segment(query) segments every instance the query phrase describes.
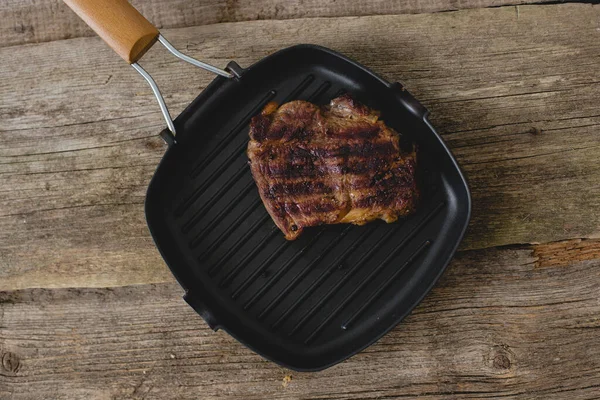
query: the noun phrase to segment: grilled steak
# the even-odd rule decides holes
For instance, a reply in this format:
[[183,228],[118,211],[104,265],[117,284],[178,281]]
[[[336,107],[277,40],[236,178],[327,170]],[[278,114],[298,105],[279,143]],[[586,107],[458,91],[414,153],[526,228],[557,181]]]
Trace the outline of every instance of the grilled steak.
[[332,100],[328,106],[320,107],[305,101],[292,101],[279,106],[275,103],[270,103],[251,121],[248,153],[252,173],[267,211],[289,241],[297,238],[304,228],[323,224],[350,223],[361,225],[376,219],[381,219],[389,223],[414,211],[418,196],[415,177],[416,151],[402,152],[399,145],[399,134],[379,120],[379,113],[358,102],[348,95],[343,95]]

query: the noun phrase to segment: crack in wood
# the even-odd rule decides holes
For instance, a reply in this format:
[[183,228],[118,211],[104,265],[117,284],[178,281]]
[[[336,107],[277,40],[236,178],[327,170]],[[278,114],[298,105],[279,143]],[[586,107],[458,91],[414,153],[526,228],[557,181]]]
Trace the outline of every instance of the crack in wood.
[[4,173],[0,173],[0,175],[20,176],[43,175],[52,174],[69,173],[73,173],[91,171],[110,170],[127,169],[131,169],[141,167],[153,167],[153,171],[158,163],[156,162],[146,164],[132,164],[124,166],[106,166],[94,168],[85,168],[62,170],[55,170],[34,172],[20,173],[16,173],[18,174],[8,172]]
[[565,149],[558,151],[531,155],[527,156],[517,157],[512,157],[500,159],[492,160],[488,160],[477,162],[462,162],[465,166],[485,164],[502,162],[507,161],[511,161],[528,159],[547,156],[558,154],[563,154],[569,152],[592,149],[596,148],[600,148],[600,144],[596,146],[589,146],[574,148]]
[[[563,121],[583,119],[589,119],[596,118],[600,117],[600,114],[595,114],[593,115],[585,116],[568,117],[558,118],[550,120],[549,119],[537,120],[530,120],[522,122],[513,122],[502,124],[497,124],[488,126],[490,127],[485,127],[469,129],[450,131],[444,132],[443,135],[451,135],[459,133],[463,133],[476,132],[495,129],[501,127],[524,125],[534,125],[544,123],[554,123],[558,121]],[[504,134],[503,136],[519,135],[523,133],[520,133],[507,134],[509,135]],[[498,136],[489,136],[489,138],[496,137]],[[487,136],[482,138],[488,138]]]
[[63,207],[42,209],[35,210],[35,211],[9,214],[0,215],[0,218],[3,218],[19,216],[29,215],[37,213],[51,212],[56,211],[74,209],[80,208],[103,207],[116,207],[134,205],[140,205],[144,204],[144,201],[137,202],[117,203],[98,203],[94,204],[72,205]]
[[[154,112],[149,112],[147,113],[143,113],[131,116],[130,115],[111,118],[106,118],[98,120],[94,120],[78,122],[68,123],[52,126],[36,126],[35,129],[52,129],[77,126],[94,124],[97,123],[110,122],[114,121],[132,119],[154,114],[157,114]],[[0,130],[0,133],[9,133],[19,131],[31,131],[31,127],[27,128],[16,128],[5,130]]]

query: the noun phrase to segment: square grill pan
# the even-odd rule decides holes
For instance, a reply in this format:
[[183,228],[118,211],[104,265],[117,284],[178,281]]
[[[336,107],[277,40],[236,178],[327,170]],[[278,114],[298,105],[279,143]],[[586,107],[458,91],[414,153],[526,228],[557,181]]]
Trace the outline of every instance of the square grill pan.
[[[147,221],[158,249],[185,292],[184,298],[214,330],[222,328],[248,347],[267,358],[294,370],[320,370],[344,360],[373,343],[402,320],[425,296],[445,269],[463,236],[470,217],[471,202],[468,186],[455,160],[427,119],[427,110],[397,83],[390,84],[362,66],[328,49],[311,45],[298,45],[278,52],[245,69],[232,62],[228,67],[236,79],[217,77],[175,121],[178,134],[175,140],[166,130],[161,134],[170,145],[149,186],[146,202]],[[307,229],[296,241],[286,241],[265,210],[250,172],[246,153],[249,120],[269,101],[281,103],[297,99],[323,104],[346,91],[365,104],[382,112],[382,120],[402,134],[403,140],[419,145],[419,177],[422,200],[416,214],[392,224],[376,221],[365,226],[335,225]]]

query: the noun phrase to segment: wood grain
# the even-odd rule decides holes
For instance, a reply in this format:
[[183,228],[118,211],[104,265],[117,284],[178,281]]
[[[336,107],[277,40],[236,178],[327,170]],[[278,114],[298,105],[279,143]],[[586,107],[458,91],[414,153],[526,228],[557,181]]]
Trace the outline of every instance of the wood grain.
[[[519,7],[519,14],[509,7],[433,14],[247,22],[168,30],[165,34],[176,46],[219,67],[233,59],[246,66],[282,47],[301,42],[318,43],[340,51],[373,68],[391,81],[399,80],[434,113],[432,119],[465,170],[473,191],[474,215],[463,250],[522,243],[537,243],[600,236],[600,145],[598,141],[600,85],[600,72],[595,66],[600,55],[600,7],[580,4]],[[156,136],[164,124],[147,84],[96,38],[76,39],[0,49],[0,117],[3,122],[0,133],[0,290],[33,287],[108,286],[171,281],[170,275],[152,243],[144,223],[143,204],[145,189],[165,147]],[[156,77],[174,114],[179,112],[212,79],[208,74],[169,57],[165,51],[151,49],[142,63]]]
[[[429,296],[403,323],[371,347],[346,362],[320,373],[295,373],[264,360],[222,332],[213,333],[181,298],[182,293],[153,245],[144,222],[143,204],[146,187],[166,147],[156,135],[164,125],[151,93],[140,77],[113,54],[60,0],[4,0],[0,6],[0,224],[0,399],[215,399],[461,399],[465,398],[596,399],[600,390],[600,213],[599,72],[600,6],[582,5],[522,6],[415,15],[399,15],[527,3],[519,0],[347,1],[315,1],[136,0],[132,1],[180,49],[221,67],[233,58],[245,67],[280,48],[300,42],[318,43],[344,52],[392,81],[399,80],[433,112],[432,120],[461,163],[472,185],[474,216],[461,251]],[[141,62],[158,80],[172,111],[176,114],[210,82],[211,77],[154,48]],[[361,15],[357,18],[309,18]]]
[[600,260],[582,261],[568,266],[537,268],[532,248],[525,248],[469,251],[459,254],[437,286],[420,306],[399,326],[373,346],[347,361],[320,373],[294,373],[264,360],[222,332],[213,333],[181,299],[181,291],[176,284],[141,285],[107,289],[31,289],[0,293],[0,351],[3,362],[0,371],[0,396],[17,400],[45,398],[78,399],[214,399],[384,399],[409,398],[444,399],[469,398],[596,399],[600,385],[600,305],[597,295],[600,289]]
[[[318,0],[258,0],[248,1],[226,0],[132,0],[131,3],[158,28],[172,28],[254,20],[285,19],[302,18],[427,13],[485,7],[551,2],[553,0],[430,0],[426,1],[406,0],[397,1],[377,0],[322,1]],[[94,32],[63,4],[62,0],[4,0],[0,8],[0,46],[11,46],[19,44],[43,42],[85,36],[93,36]]]
[[600,240],[588,240],[574,239],[570,240],[556,242],[539,244],[534,246],[534,255],[538,260],[536,264],[539,267],[548,267],[567,266],[574,262],[586,260],[600,259]]

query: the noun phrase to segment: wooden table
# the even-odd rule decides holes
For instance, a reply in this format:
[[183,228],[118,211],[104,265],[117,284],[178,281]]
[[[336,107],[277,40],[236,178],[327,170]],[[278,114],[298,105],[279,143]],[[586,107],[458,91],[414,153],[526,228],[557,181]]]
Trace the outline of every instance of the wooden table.
[[[166,147],[157,136],[164,123],[147,85],[58,0],[35,1],[5,0],[0,4],[0,263],[0,399],[171,399],[175,398],[302,399],[488,398],[591,399],[600,395],[600,6],[588,4],[526,4],[520,0],[348,1],[134,0],[135,5],[179,48],[200,59],[222,67],[231,59],[245,66],[285,46],[303,42],[320,44],[347,54],[392,81],[401,81],[432,113],[433,122],[463,167],[472,187],[474,210],[469,232],[450,268],[424,302],[400,325],[373,346],[347,361],[321,373],[294,373],[262,359],[223,332],[214,333],[181,299],[181,292],[151,241],[143,215],[145,188]],[[177,113],[206,86],[213,76],[178,61],[156,47],[141,62],[157,79],[173,112]]]

